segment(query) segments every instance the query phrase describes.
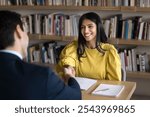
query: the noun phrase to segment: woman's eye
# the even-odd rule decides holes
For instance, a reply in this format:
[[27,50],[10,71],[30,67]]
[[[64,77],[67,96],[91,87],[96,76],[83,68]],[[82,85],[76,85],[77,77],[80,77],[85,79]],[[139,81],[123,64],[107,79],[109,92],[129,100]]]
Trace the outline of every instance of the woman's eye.
[[93,26],[88,26],[89,28],[93,28]]
[[83,25],[81,28],[82,29],[84,29]]

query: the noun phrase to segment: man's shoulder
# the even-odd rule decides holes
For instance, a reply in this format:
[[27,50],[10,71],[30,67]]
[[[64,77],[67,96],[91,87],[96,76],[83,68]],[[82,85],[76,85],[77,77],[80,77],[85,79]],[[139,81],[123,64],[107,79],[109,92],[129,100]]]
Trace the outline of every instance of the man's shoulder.
[[34,74],[32,75],[36,74],[34,75],[40,74],[40,76],[46,76],[47,74],[52,72],[51,68],[48,67],[40,64],[36,64],[24,62],[22,63],[25,70],[28,74]]

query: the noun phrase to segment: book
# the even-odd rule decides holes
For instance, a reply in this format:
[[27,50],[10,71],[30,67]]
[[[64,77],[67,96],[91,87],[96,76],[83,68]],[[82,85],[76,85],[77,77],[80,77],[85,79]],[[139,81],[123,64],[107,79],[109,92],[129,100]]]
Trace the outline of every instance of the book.
[[97,80],[87,78],[83,77],[75,77],[75,78],[78,83],[80,87],[80,89],[85,90],[89,89],[89,88],[97,82]]
[[120,95],[120,94],[123,90],[124,89],[124,85],[118,85],[104,84],[100,84],[92,93],[92,94],[97,95],[110,96],[116,97]]

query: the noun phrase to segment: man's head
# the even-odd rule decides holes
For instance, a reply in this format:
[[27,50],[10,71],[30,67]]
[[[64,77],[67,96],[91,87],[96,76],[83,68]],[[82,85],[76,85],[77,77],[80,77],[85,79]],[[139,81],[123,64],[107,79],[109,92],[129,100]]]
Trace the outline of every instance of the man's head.
[[28,36],[26,32],[24,32],[24,27],[23,23],[21,19],[21,15],[15,12],[9,11],[0,11],[0,50],[5,49],[13,50],[19,52],[24,58],[27,54],[28,40],[29,42]]

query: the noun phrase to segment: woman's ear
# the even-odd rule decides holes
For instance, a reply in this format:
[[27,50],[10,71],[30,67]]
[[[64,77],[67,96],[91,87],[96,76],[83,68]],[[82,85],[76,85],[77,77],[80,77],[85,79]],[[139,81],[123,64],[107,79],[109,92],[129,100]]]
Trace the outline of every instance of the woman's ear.
[[21,33],[22,31],[20,25],[17,25],[16,28],[16,34],[19,39],[21,39]]

